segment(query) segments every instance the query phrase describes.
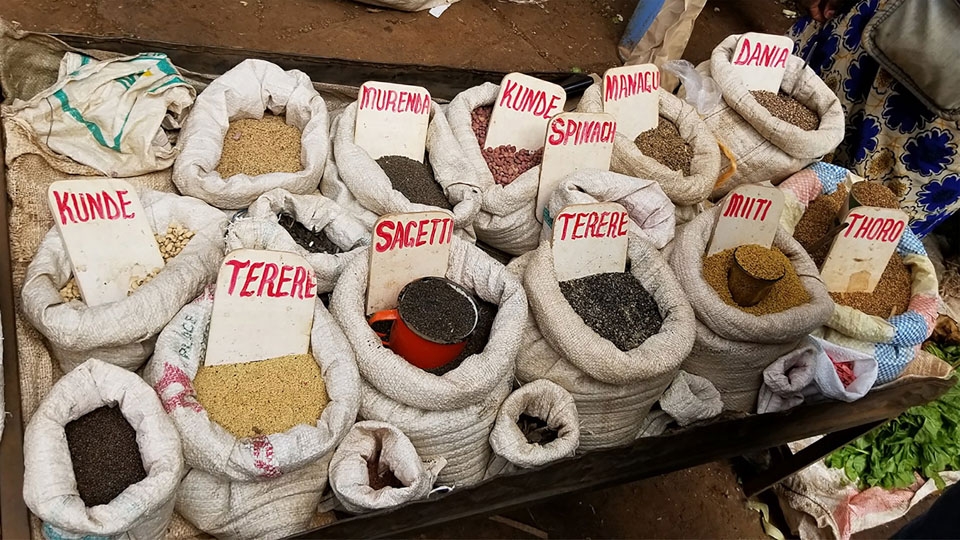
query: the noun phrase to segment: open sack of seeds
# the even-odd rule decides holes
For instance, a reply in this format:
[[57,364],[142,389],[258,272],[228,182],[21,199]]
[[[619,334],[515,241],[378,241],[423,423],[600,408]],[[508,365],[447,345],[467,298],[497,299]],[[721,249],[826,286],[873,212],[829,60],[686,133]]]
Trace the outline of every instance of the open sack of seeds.
[[23,444],[24,460],[23,498],[30,510],[43,521],[43,533],[46,538],[66,539],[85,538],[160,538],[164,536],[173,513],[176,491],[184,468],[178,432],[152,389],[136,374],[95,359],[90,359],[60,379],[45,397],[26,427]]
[[522,386],[509,395],[501,406],[489,441],[495,454],[486,472],[486,478],[518,470],[535,468],[574,455],[580,441],[580,423],[574,398],[560,386],[548,380],[537,380]]
[[81,299],[61,235],[55,227],[46,234],[27,270],[22,292],[22,304],[25,317],[46,339],[62,370],[66,372],[92,357],[131,370],[137,370],[152,352],[156,336],[184,304],[197,296],[204,286],[214,281],[223,256],[223,234],[227,221],[224,213],[196,199],[147,189],[138,189],[140,199],[165,261],[159,272],[144,284],[132,283],[130,295],[120,301],[89,307]]
[[801,246],[781,228],[777,231],[772,250],[755,245],[745,246],[744,254],[748,262],[776,264],[783,269],[783,276],[770,291],[766,298],[752,307],[742,308],[736,304],[727,285],[728,273],[733,264],[734,248],[705,258],[709,241],[721,207],[716,207],[698,216],[678,231],[670,258],[670,263],[696,315],[696,338],[692,352],[683,364],[683,370],[710,380],[721,393],[725,410],[748,412],[755,410],[763,370],[781,356],[796,348],[802,339],[828,320],[833,310],[833,303],[826,291],[815,266]]
[[453,211],[455,228],[463,231],[467,237],[473,238],[473,222],[480,209],[481,194],[472,169],[451,131],[444,114],[436,103],[432,103],[426,141],[426,154],[424,163],[402,156],[384,156],[375,160],[354,141],[358,102],[353,102],[334,121],[331,129],[333,162],[328,165],[321,186],[322,193],[346,207],[358,209],[357,216],[367,227],[372,227],[378,216],[386,214],[444,209]]
[[279,66],[262,60],[247,59],[213,81],[198,97],[180,133],[181,153],[173,167],[173,181],[183,194],[199,198],[218,208],[227,209],[245,208],[262,194],[276,188],[283,188],[293,193],[313,193],[319,186],[329,151],[328,118],[326,105],[306,74],[297,70],[283,71]]
[[522,384],[542,378],[556,383],[573,396],[580,419],[580,450],[585,451],[627,444],[639,435],[644,417],[673,379],[693,344],[694,334],[693,312],[669,266],[652,244],[631,232],[628,242],[628,271],[621,273],[598,274],[558,283],[550,241],[542,243],[537,250],[514,260],[510,266],[510,271],[521,275],[530,305],[530,315],[524,325],[522,344],[517,361],[517,378]]
[[439,472],[446,464],[446,460],[441,456],[424,464],[413,445],[404,433],[391,424],[375,421],[364,421],[356,423],[344,438],[333,455],[329,468],[330,485],[338,500],[348,512],[359,513],[398,506],[404,503],[425,498],[429,495]]
[[511,390],[522,322],[526,312],[526,298],[519,280],[491,257],[466,241],[454,236],[446,276],[481,300],[481,304],[492,304],[495,314],[487,341],[468,345],[467,353],[445,367],[455,367],[440,376],[415,366],[383,345],[368,323],[365,314],[365,297],[369,267],[369,255],[362,250],[345,268],[332,294],[330,308],[355,351],[362,380],[362,395],[360,415],[363,419],[386,422],[395,426],[408,436],[423,460],[431,461],[443,457],[447,463],[438,476],[438,483],[462,487],[482,480],[490,455],[489,435],[501,403]]
[[704,114],[703,119],[707,126],[732,155],[735,163],[725,157],[721,158],[721,174],[726,180],[713,191],[712,198],[720,198],[738,185],[768,181],[776,183],[834,150],[843,139],[845,127],[844,114],[839,99],[801,58],[791,55],[787,60],[779,95],[768,92],[747,90],[733,64],[733,54],[740,35],[730,35],[714,49],[710,59],[696,68],[702,75],[712,77],[721,90],[723,98],[714,109]]
[[[828,341],[875,356],[879,365],[878,385],[890,382],[899,376],[914,357],[920,346],[933,332],[940,302],[935,268],[920,241],[907,226],[873,293],[830,293],[837,304],[825,327],[815,333]],[[781,217],[781,226],[805,248],[816,249],[811,255],[816,265],[822,265],[830,247],[828,243],[819,248],[815,246],[838,221],[845,199],[851,191],[866,205],[899,209],[899,202],[890,189],[876,182],[849,183],[848,169],[825,163],[817,163],[791,176],[779,186],[785,196],[785,210]]]
[[318,292],[329,292],[354,249],[369,243],[370,235],[369,230],[345,209],[333,201],[319,194],[297,195],[282,189],[277,189],[266,193],[257,199],[248,209],[247,215],[254,220],[278,223],[281,229],[265,226],[244,232],[245,227],[233,227],[228,238],[228,247],[266,245],[283,246],[273,248],[300,254],[308,261],[316,273]]
[[[656,181],[674,204],[678,206],[690,206],[705,200],[713,190],[720,172],[720,149],[716,139],[703,121],[694,107],[670,93],[661,89],[659,93],[659,126],[639,135],[636,140],[632,140],[620,133],[616,134],[610,169],[628,176]],[[577,111],[596,113],[603,112],[602,82],[597,82],[585,91],[578,105]]]

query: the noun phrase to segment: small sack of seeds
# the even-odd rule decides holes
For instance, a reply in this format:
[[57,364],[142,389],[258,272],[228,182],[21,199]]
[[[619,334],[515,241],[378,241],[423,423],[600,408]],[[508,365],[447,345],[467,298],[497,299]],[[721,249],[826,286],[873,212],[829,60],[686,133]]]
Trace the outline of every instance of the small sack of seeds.
[[[607,338],[588,324],[585,309],[577,310],[563,292],[573,281],[558,283],[550,243],[545,242],[535,251],[514,260],[510,266],[511,271],[522,275],[530,306],[529,316],[524,326],[516,376],[521,383],[547,378],[568,391],[575,400],[580,419],[580,451],[617,446],[634,440],[640,432],[644,417],[673,379],[692,346],[694,337],[694,319],[693,312],[670,268],[654,246],[635,234],[630,234],[627,253],[629,270],[622,274],[600,275],[632,279],[640,286],[632,288],[636,296],[589,307],[615,309],[621,302],[639,308],[634,311],[633,324],[599,328]],[[582,307],[588,307],[592,296],[614,296],[626,289],[613,285],[592,294],[589,288],[582,288]]]
[[331,296],[330,309],[355,351],[362,380],[361,418],[390,423],[407,434],[422,459],[428,461],[443,457],[448,462],[437,478],[441,484],[463,486],[482,481],[491,451],[488,439],[497,410],[511,389],[515,361],[520,343],[520,331],[527,309],[525,296],[520,281],[494,259],[472,244],[454,235],[446,277],[464,287],[479,299],[496,305],[498,309],[486,346],[480,351],[463,359],[459,366],[441,375],[430,373],[415,366],[383,345],[368,323],[365,311],[365,297],[369,267],[369,255],[363,250],[347,264]]
[[473,222],[480,209],[480,189],[472,170],[459,145],[453,136],[444,113],[436,103],[432,104],[426,142],[426,154],[424,163],[400,156],[385,156],[376,160],[354,143],[358,104],[354,101],[334,121],[331,131],[335,166],[328,168],[324,175],[321,191],[341,205],[356,210],[355,214],[368,227],[372,227],[378,216],[387,214],[442,209],[453,210],[455,228],[461,230],[469,239],[474,237]]
[[329,467],[331,489],[347,512],[360,513],[399,506],[408,502],[426,498],[432,489],[439,472],[447,463],[442,456],[428,462],[422,462],[415,447],[404,433],[391,424],[375,421],[363,421],[354,425],[335,451]]
[[[620,133],[616,134],[610,170],[630,176],[657,181],[673,203],[679,206],[690,206],[705,200],[711,193],[718,179],[720,168],[720,151],[715,137],[700,117],[695,108],[662,88],[659,94],[660,127],[641,135],[644,139],[643,149],[633,140]],[[603,112],[602,83],[596,83],[585,91],[578,105],[578,112]]]
[[732,155],[733,163],[725,154],[721,161],[721,182],[714,190],[711,198],[718,199],[740,184],[770,181],[776,184],[795,172],[833,151],[843,139],[845,128],[844,113],[837,95],[808,67],[804,67],[804,59],[791,55],[787,60],[787,67],[780,90],[817,116],[820,124],[814,129],[805,129],[782,118],[762,105],[756,96],[747,89],[731,62],[739,35],[730,35],[715,48],[710,59],[696,68],[702,75],[713,77],[721,90],[723,99],[714,110],[708,112],[702,117],[707,126]]
[[535,468],[574,455],[580,442],[580,422],[573,396],[560,386],[548,380],[537,380],[522,386],[510,394],[501,406],[489,441],[495,454],[486,472],[487,478],[521,469]]
[[173,181],[183,194],[199,198],[218,208],[225,209],[245,208],[263,193],[279,187],[298,194],[315,192],[320,182],[328,155],[329,143],[327,106],[306,74],[297,70],[284,71],[277,65],[259,59],[247,59],[213,81],[198,97],[180,133],[181,152],[173,167]]
[[[162,538],[173,514],[176,493],[183,470],[183,460],[177,430],[165,413],[153,390],[136,374],[95,359],[91,359],[59,379],[40,404],[25,430],[23,443],[24,459],[23,498],[30,510],[43,521],[44,537],[51,538],[107,537],[114,538]],[[75,423],[91,413],[106,413],[94,422]]]
[[141,190],[139,195],[166,262],[163,268],[147,282],[130,284],[132,291],[126,299],[90,308],[78,298],[66,302],[60,292],[72,282],[70,261],[59,233],[54,227],[46,235],[27,270],[22,292],[24,316],[48,341],[53,354],[64,373],[91,357],[132,370],[137,369],[152,352],[156,336],[183,305],[195,298],[206,285],[214,281],[223,257],[223,234],[228,220],[224,213],[196,199],[157,191]]
[[789,260],[809,301],[795,307],[765,314],[747,313],[717,292],[704,275],[704,259],[713,226],[720,208],[716,207],[699,216],[679,230],[673,244],[670,262],[696,315],[696,340],[692,351],[683,365],[684,371],[707,378],[715,385],[722,395],[725,410],[753,412],[757,404],[757,394],[762,382],[762,371],[777,358],[797,347],[799,341],[828,320],[834,307],[814,265],[801,246],[784,231],[779,229],[773,245]]

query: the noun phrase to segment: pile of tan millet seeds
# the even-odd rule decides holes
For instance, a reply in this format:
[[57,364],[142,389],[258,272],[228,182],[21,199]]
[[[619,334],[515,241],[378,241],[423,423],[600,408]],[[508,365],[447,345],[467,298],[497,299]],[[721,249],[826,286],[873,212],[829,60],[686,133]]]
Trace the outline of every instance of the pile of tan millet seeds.
[[294,173],[302,170],[301,157],[301,131],[296,127],[285,123],[284,117],[265,113],[262,119],[240,119],[231,121],[223,142],[221,157],[216,169],[222,178],[226,179],[237,174],[245,174],[251,177],[276,172]]
[[904,313],[908,309],[912,294],[912,277],[910,271],[899,254],[894,253],[887,265],[876,287],[872,293],[829,293],[835,303],[853,308],[869,315],[873,315],[884,319]]
[[807,107],[795,99],[782,92],[778,94],[762,90],[755,90],[750,92],[760,105],[769,111],[775,117],[790,123],[804,130],[809,131],[819,129],[820,120],[816,112]]
[[693,152],[692,147],[681,136],[678,128],[675,123],[661,116],[657,126],[638,135],[634,142],[643,155],[651,157],[670,169],[677,171],[682,171],[685,176],[690,174]]
[[811,299],[789,259],[776,247],[769,249],[756,245],[757,249],[749,250],[740,255],[746,265],[761,267],[766,266],[763,261],[750,262],[751,257],[778,259],[785,270],[783,277],[774,284],[768,295],[761,301],[752,307],[742,307],[734,301],[728,286],[728,274],[734,262],[735,247],[704,258],[703,265],[703,277],[717,293],[722,301],[747,313],[759,316],[776,313],[808,303]]
[[809,205],[795,228],[793,236],[808,253],[818,267],[822,266],[831,246],[830,241],[814,252],[809,251],[815,244],[823,239],[839,222],[838,217],[846,199],[848,191],[845,185],[840,184],[835,192],[828,195],[822,194],[812,201]]

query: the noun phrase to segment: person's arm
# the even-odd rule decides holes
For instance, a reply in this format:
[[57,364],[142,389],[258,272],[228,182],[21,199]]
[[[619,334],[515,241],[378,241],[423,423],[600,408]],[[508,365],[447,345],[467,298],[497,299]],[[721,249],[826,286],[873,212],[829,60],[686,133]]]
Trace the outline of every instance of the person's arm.
[[852,2],[848,0],[797,0],[797,4],[800,11],[810,16],[818,22],[823,23],[849,8]]

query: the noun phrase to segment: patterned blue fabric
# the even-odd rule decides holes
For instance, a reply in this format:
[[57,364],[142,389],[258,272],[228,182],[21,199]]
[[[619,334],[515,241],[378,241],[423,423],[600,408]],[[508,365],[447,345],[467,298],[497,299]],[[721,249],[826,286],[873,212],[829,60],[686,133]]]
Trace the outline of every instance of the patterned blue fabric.
[[816,162],[809,167],[817,176],[823,188],[823,193],[828,194],[834,193],[838,188],[839,184],[845,180],[849,171],[845,168],[825,162]]
[[927,255],[921,240],[911,231],[908,229],[904,231],[897,248],[897,251],[901,256],[911,254],[925,256]]
[[890,344],[902,347],[915,346],[923,343],[927,336],[927,326],[923,317],[918,313],[914,311],[908,311],[902,314],[894,316],[888,319],[888,322],[894,326],[895,334]]
[[888,344],[877,344],[875,352],[878,363],[878,378],[875,384],[878,385],[886,383],[896,379],[903,371],[913,358],[915,350],[911,347],[899,347]]

